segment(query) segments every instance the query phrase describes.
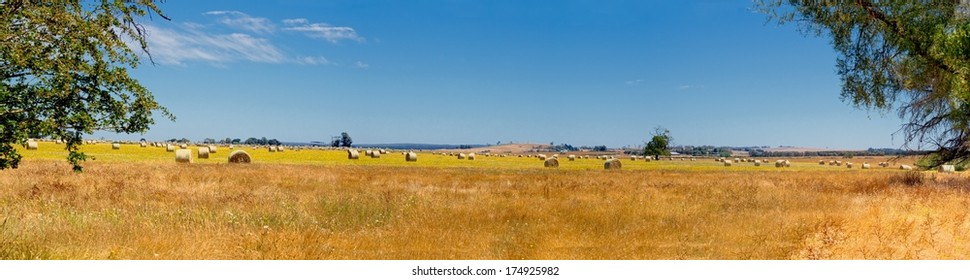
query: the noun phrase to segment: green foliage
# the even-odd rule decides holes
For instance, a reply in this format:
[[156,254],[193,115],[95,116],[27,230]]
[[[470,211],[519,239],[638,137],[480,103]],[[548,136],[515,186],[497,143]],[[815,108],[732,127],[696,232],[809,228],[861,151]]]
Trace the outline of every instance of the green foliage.
[[645,155],[654,156],[668,156],[671,154],[668,147],[672,139],[669,130],[665,129],[661,127],[657,127],[650,141],[646,145],[644,152]]
[[901,130],[905,135],[905,146],[915,145],[915,149],[934,148],[939,156],[927,162],[928,166],[937,166],[950,161],[970,158],[970,87],[970,7],[961,1],[828,1],[758,0],[756,7],[780,23],[796,22],[802,31],[818,36],[831,36],[833,48],[838,52],[836,68],[842,80],[842,99],[858,107],[883,112],[897,110],[900,117],[907,120]]
[[148,53],[144,28],[135,21],[151,13],[164,17],[152,0],[119,1],[34,1],[12,0],[0,2],[0,169],[18,167],[21,157],[12,145],[25,145],[28,137],[41,135],[63,140],[69,154],[67,158],[75,171],[82,171],[81,164],[86,158],[79,150],[83,135],[99,130],[127,133],[144,132],[154,123],[153,112],[159,112],[167,118],[174,120],[173,116],[155,101],[151,93],[136,80],[128,75],[128,69],[138,67],[139,58],[126,41]]
[[342,131],[340,140],[341,142],[341,146],[346,147],[351,147],[353,141],[352,139],[347,132],[343,132]]

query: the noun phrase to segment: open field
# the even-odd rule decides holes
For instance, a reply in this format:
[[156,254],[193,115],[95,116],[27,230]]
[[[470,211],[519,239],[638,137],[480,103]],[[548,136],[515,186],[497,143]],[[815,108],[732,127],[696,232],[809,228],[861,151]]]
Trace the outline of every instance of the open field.
[[480,156],[473,161],[422,153],[417,162],[406,162],[399,153],[350,161],[342,151],[290,151],[279,153],[249,149],[254,165],[226,165],[229,150],[223,147],[209,159],[196,159],[196,165],[175,164],[174,155],[160,148],[127,145],[113,151],[107,143],[84,147],[95,159],[86,163],[84,173],[74,174],[54,143],[42,143],[39,150],[26,152],[20,169],[0,171],[0,259],[965,259],[970,258],[969,178],[961,174],[910,173],[891,168],[865,170],[817,165],[817,159],[796,160],[791,168],[755,167],[748,162],[727,168],[712,160],[643,162],[623,159],[623,170],[603,170],[602,160],[587,159],[571,162],[562,157],[559,169],[543,168],[540,159]]

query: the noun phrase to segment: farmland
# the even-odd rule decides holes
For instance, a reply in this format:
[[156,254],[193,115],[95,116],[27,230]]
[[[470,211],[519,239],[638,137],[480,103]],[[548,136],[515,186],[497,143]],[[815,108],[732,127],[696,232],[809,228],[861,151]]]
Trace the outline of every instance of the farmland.
[[[966,259],[970,250],[970,200],[965,192],[970,180],[961,174],[910,173],[893,168],[862,169],[817,165],[818,159],[794,159],[790,168],[742,163],[727,167],[711,159],[643,162],[624,158],[622,170],[603,170],[602,159],[560,160],[560,168],[543,168],[541,160],[525,157],[478,156],[474,161],[420,152],[418,162],[406,162],[400,152],[391,152],[378,159],[364,157],[349,161],[345,151],[293,150],[272,153],[263,148],[239,147],[252,154],[253,165],[226,164],[229,149],[223,147],[209,159],[195,159],[193,164],[175,164],[173,154],[163,148],[126,145],[113,151],[108,143],[83,146],[90,157],[83,173],[72,173],[61,148],[42,141],[38,150],[23,150],[25,160],[18,169],[0,171],[0,259]],[[856,159],[851,161],[875,163],[886,159]]]

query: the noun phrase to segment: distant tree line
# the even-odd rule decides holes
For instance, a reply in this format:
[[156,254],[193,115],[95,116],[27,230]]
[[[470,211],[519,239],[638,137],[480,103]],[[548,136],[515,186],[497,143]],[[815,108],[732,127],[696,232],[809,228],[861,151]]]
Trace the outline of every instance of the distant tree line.
[[338,137],[333,137],[331,144],[332,147],[351,147],[353,142],[352,138],[351,138],[347,132],[342,132],[340,136]]

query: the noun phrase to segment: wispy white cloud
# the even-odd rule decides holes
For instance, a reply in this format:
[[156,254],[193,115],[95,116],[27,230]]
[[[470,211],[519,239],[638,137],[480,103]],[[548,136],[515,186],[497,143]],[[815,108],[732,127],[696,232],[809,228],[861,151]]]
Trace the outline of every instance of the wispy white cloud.
[[261,17],[255,17],[239,11],[210,11],[202,14],[204,15],[215,16],[219,17],[218,22],[232,28],[248,31],[258,34],[269,34],[274,32],[276,27],[269,19]]
[[637,85],[643,82],[645,80],[641,79],[637,79],[635,80],[630,80],[625,82],[625,84],[630,85]]
[[[335,43],[345,40],[364,42],[364,38],[358,35],[352,27],[337,27],[322,23],[314,23],[304,18],[286,19],[275,23],[267,18],[253,16],[237,11],[210,11],[203,14],[214,20],[218,24],[204,24],[188,22],[172,26],[165,26],[146,24],[149,51],[154,61],[158,63],[172,65],[184,65],[190,62],[204,62],[218,64],[240,61],[263,63],[291,63],[307,65],[340,65],[323,56],[315,55],[289,55],[284,53],[278,45],[287,41],[274,41],[283,35],[275,31],[282,30],[275,24],[281,24],[285,30],[309,37],[322,39]],[[363,69],[370,67],[366,63],[359,61],[347,66]]]
[[152,57],[155,61],[163,64],[182,65],[190,61],[201,61],[219,63],[235,61],[247,61],[267,63],[281,63],[287,60],[281,51],[268,40],[264,38],[257,38],[244,33],[214,34],[205,33],[196,26],[186,25],[184,29],[179,30],[163,28],[151,25],[145,25],[148,32],[147,40]]
[[677,88],[677,89],[682,91],[685,90],[696,89],[705,88],[705,86],[703,85],[682,85]]
[[342,40],[350,40],[360,42],[366,41],[363,37],[359,36],[353,28],[342,26],[334,26],[324,23],[312,23],[303,18],[296,18],[294,19],[284,19],[283,22],[286,26],[282,30],[294,31],[302,33],[308,37],[327,40],[332,43],[337,43]]
[[298,57],[296,61],[296,62],[300,64],[311,65],[328,65],[332,63],[329,60],[322,56],[318,56],[314,57]]

